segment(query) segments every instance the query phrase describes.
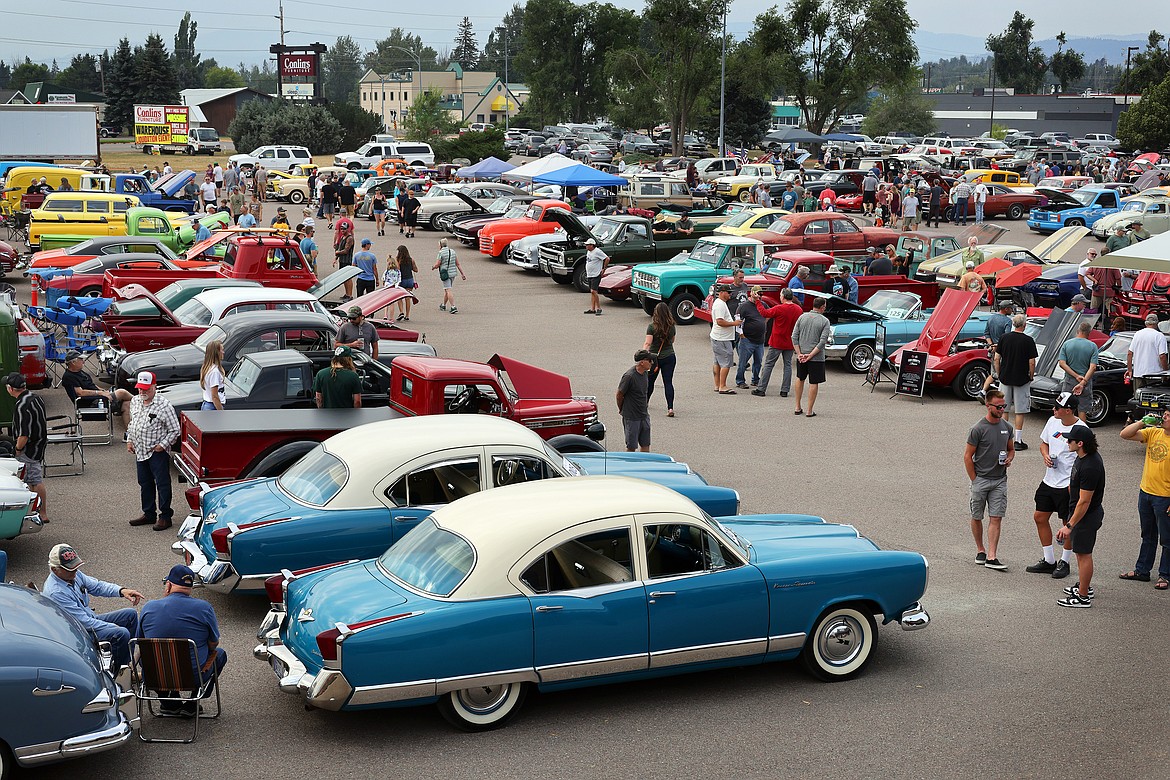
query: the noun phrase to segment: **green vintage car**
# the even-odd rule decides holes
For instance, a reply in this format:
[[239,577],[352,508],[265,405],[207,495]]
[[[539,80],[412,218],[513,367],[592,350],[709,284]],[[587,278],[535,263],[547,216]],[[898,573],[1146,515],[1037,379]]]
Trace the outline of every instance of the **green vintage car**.
[[[155,237],[178,254],[193,245],[196,231],[195,221],[202,223],[212,232],[231,225],[230,213],[222,212],[210,214],[187,215],[175,212],[168,212],[152,207],[132,207],[125,212],[125,235],[133,237]],[[67,248],[90,239],[93,235],[58,233],[44,233],[40,238],[40,251]]]
[[632,290],[647,314],[651,314],[658,302],[666,300],[677,323],[681,325],[689,325],[695,321],[695,312],[711,286],[719,277],[729,275],[739,268],[749,274],[761,272],[765,262],[764,245],[760,240],[738,236],[711,236],[699,240],[688,254],[681,254],[665,263],[637,265],[633,268]]
[[38,533],[44,527],[39,514],[31,506],[36,494],[29,491],[19,475],[23,467],[20,462],[12,458],[0,458],[0,540],[13,539],[22,534]]

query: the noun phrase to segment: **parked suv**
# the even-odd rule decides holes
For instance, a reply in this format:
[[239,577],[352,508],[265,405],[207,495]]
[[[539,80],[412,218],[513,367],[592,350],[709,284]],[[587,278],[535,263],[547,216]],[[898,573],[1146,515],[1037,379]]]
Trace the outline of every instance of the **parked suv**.
[[353,170],[367,168],[371,168],[383,159],[398,156],[390,153],[393,143],[383,143],[367,142],[356,151],[339,153],[335,155],[334,166]]
[[273,169],[290,171],[297,165],[312,163],[312,157],[307,147],[299,146],[268,145],[260,147],[247,154],[238,154],[230,156],[229,161],[236,163],[243,169],[250,169],[262,164],[266,169]]
[[1048,163],[1059,163],[1061,167],[1083,162],[1083,152],[1067,148],[1062,149],[1042,148],[1029,148],[1019,152],[1016,156],[1001,163],[1001,167],[1022,173],[1032,161],[1037,159],[1046,161]]

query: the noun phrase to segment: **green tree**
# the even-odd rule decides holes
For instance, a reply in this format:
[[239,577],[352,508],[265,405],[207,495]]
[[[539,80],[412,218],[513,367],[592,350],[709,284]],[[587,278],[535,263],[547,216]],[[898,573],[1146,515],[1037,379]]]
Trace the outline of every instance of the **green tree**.
[[181,20],[176,34],[173,39],[174,47],[173,64],[179,90],[190,88],[199,88],[205,86],[205,68],[201,60],[201,56],[196,49],[197,23],[191,17],[189,10]]
[[[726,143],[749,148],[757,146],[769,129],[772,111],[767,90],[766,62],[755,47],[743,42],[728,42],[724,134]],[[704,95],[701,104],[703,110],[697,113],[695,126],[711,143],[716,143],[719,136],[719,79],[713,78]]]
[[18,64],[13,68],[10,78],[10,83],[13,88],[23,91],[28,83],[41,82],[48,80],[50,73],[49,67],[41,63],[34,63],[26,56],[24,62]]
[[357,104],[358,84],[363,72],[364,55],[362,49],[351,36],[339,36],[333,45],[325,52],[322,65],[324,73],[323,86],[325,97],[331,101]]
[[1160,83],[1170,74],[1170,53],[1165,45],[1166,37],[1156,30],[1149,32],[1146,49],[1133,55],[1128,80],[1122,75],[1117,88],[1129,93],[1142,93],[1147,89]]
[[818,134],[827,130],[842,112],[864,98],[870,86],[905,82],[919,57],[912,35],[917,25],[906,9],[905,0],[861,0],[858,4],[840,0],[791,0],[783,13],[774,7],[758,17],[749,40],[764,53],[769,63],[770,87],[774,93],[793,95],[810,131]]
[[924,97],[919,86],[921,73],[916,71],[900,83],[880,89],[878,94],[871,103],[866,113],[866,118],[862,124],[862,132],[871,136],[887,135],[896,130],[922,136],[931,134],[936,128],[931,102]]
[[238,71],[230,68],[218,66],[209,67],[203,77],[203,83],[206,88],[217,88],[222,89],[247,87],[245,80]]
[[133,109],[136,98],[135,64],[134,57],[128,38],[122,38],[105,68],[105,95],[106,99],[105,120],[119,124],[123,127],[132,129]]
[[305,145],[313,155],[336,151],[339,147],[343,132],[341,125],[325,107],[297,102],[259,98],[243,103],[228,129],[228,135],[232,138],[237,149],[252,149],[269,144]]
[[61,71],[56,80],[59,85],[66,88],[97,93],[101,93],[101,74],[98,69],[99,59],[91,54],[79,54],[73,56],[69,65]]
[[371,69],[380,74],[416,68],[416,60],[408,52],[418,55],[418,63],[424,71],[435,69],[437,53],[434,48],[424,45],[420,37],[406,31],[399,27],[390,28],[388,36],[375,42],[373,50],[364,54],[364,68]]
[[1143,92],[1141,100],[1120,116],[1118,123],[1118,137],[1124,149],[1158,150],[1167,148],[1170,144],[1170,122],[1166,121],[1170,113],[1170,74],[1159,83]]
[[408,138],[426,141],[435,136],[454,132],[458,125],[441,105],[442,93],[438,88],[430,88],[418,95],[402,123]]
[[0,88],[8,88],[11,81],[12,73],[12,68],[6,63],[0,60]]
[[246,86],[266,94],[275,93],[278,87],[277,75],[270,65],[269,61],[265,60],[259,66],[255,65],[248,66],[241,61],[237,69]]
[[1043,83],[1048,64],[1041,47],[1033,45],[1033,35],[1034,21],[1017,10],[1003,34],[988,36],[986,45],[988,50],[993,53],[997,86],[1012,88],[1019,94],[1036,94]]
[[1057,52],[1053,54],[1049,67],[1059,83],[1059,92],[1064,93],[1069,91],[1070,85],[1084,78],[1086,70],[1086,66],[1083,56],[1077,51],[1070,49],[1066,51],[1062,49],[1067,41],[1066,34],[1062,31],[1055,37],[1058,44]]
[[163,105],[177,103],[179,95],[179,88],[173,65],[162,38],[159,34],[153,33],[148,36],[144,45],[135,51],[134,66],[135,99],[138,103]]
[[609,73],[620,84],[642,80],[657,87],[657,104],[671,125],[674,155],[682,152],[682,135],[692,126],[694,110],[704,90],[718,78],[720,56],[722,20],[727,0],[647,0],[638,42],[610,52]]
[[492,156],[505,160],[509,157],[504,148],[504,135],[501,129],[490,127],[482,132],[470,132],[434,140],[432,145],[437,159],[448,161],[460,158],[468,159],[472,164]]
[[[481,69],[494,72],[501,78],[507,77],[511,83],[523,83],[525,79],[516,56],[523,44],[525,11],[522,5],[516,4],[503,18],[500,24],[491,31],[485,44],[480,64]],[[505,55],[508,60],[505,68]]]
[[480,55],[476,36],[470,18],[466,16],[459,22],[455,39],[455,47],[451,53],[451,61],[459,64],[466,70],[474,70],[478,64]]
[[343,103],[328,103],[327,110],[337,120],[342,129],[343,134],[339,145],[340,149],[356,149],[368,141],[371,136],[382,131],[382,120],[380,115],[351,104]]

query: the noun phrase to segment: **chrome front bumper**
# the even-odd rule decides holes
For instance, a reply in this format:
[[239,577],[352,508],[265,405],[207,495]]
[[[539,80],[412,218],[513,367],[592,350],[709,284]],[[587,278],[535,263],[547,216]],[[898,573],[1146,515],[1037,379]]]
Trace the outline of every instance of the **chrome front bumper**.
[[13,753],[18,764],[23,767],[38,766],[88,754],[110,750],[127,742],[133,734],[132,724],[123,711],[119,713],[119,721],[117,725],[56,742],[45,743],[14,749]]
[[913,631],[922,629],[928,626],[930,621],[929,615],[919,602],[917,602],[902,612],[899,622],[903,630],[908,631]]
[[829,345],[824,348],[824,355],[829,358],[836,358],[843,359],[849,349],[844,345]]

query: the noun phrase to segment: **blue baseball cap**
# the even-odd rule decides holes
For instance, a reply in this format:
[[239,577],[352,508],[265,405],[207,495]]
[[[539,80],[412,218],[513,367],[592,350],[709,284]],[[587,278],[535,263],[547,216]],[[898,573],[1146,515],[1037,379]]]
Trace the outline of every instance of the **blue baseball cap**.
[[172,584],[183,587],[193,587],[195,579],[195,575],[192,569],[185,565],[179,564],[172,567],[166,578],[162,582],[169,582]]
[[372,245],[372,241],[368,238],[364,238],[361,242],[362,247],[363,246],[368,246]]

